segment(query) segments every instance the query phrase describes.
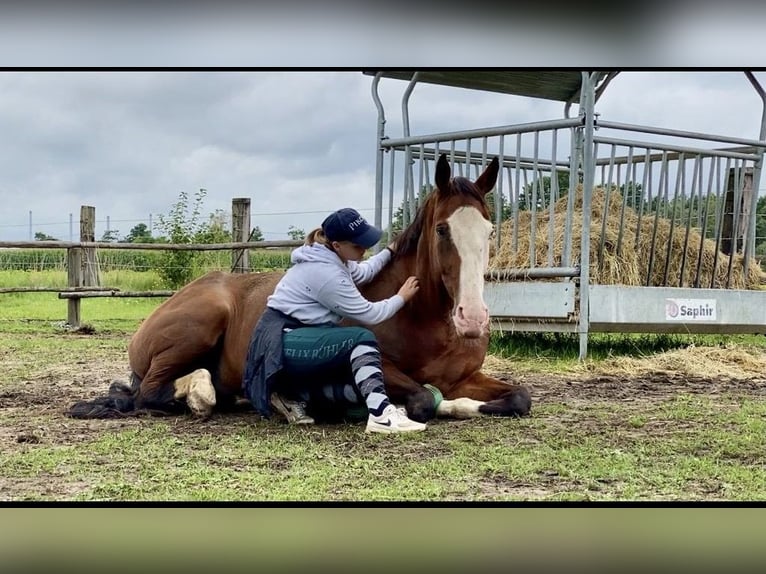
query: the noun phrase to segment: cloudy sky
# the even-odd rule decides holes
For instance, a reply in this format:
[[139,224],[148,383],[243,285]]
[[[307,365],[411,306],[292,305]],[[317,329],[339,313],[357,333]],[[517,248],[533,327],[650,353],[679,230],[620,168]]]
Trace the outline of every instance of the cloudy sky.
[[[233,196],[252,198],[252,224],[260,227],[267,239],[286,239],[289,226],[310,230],[330,211],[351,204],[372,219],[374,191],[376,111],[371,95],[372,77],[360,73],[362,68],[385,66],[579,66],[633,67],[636,48],[650,58],[642,71],[624,71],[608,87],[596,110],[606,119],[758,139],[763,104],[742,72],[699,69],[702,64],[742,68],[754,62],[736,55],[752,54],[754,30],[749,19],[739,19],[728,32],[739,32],[741,52],[724,51],[720,26],[713,42],[700,41],[703,31],[715,29],[715,16],[697,10],[696,19],[676,19],[672,34],[666,32],[667,20],[636,17],[653,41],[639,38],[636,26],[619,26],[623,19],[613,15],[589,46],[577,45],[577,58],[566,47],[567,22],[555,21],[558,43],[544,43],[545,33],[518,28],[513,40],[493,28],[466,27],[456,20],[418,29],[416,20],[388,28],[382,19],[369,26],[337,17],[318,30],[307,14],[291,23],[279,13],[246,22],[195,18],[171,26],[162,18],[124,21],[118,26],[49,15],[30,20],[27,14],[10,14],[0,23],[0,127],[0,240],[25,240],[38,231],[68,241],[71,213],[77,236],[80,205],[96,206],[98,239],[109,227],[124,237],[137,223],[156,223],[158,214],[167,214],[183,190],[191,196],[201,187],[207,191],[202,211],[229,210]],[[413,133],[430,133],[559,118],[564,115],[562,103],[423,84],[416,88],[409,107]],[[401,136],[401,96],[407,82],[383,79],[380,91],[387,114],[387,134]],[[685,65],[686,71],[656,71],[659,48],[672,55],[691,45],[693,57],[666,61],[664,65]],[[505,56],[523,45],[538,47],[534,59]],[[443,55],[459,29],[467,42],[453,46],[450,58]],[[279,37],[301,38],[280,49]],[[39,69],[74,65],[80,70]],[[202,70],[198,67],[260,68]],[[766,86],[766,71],[755,74]],[[82,70],[94,66],[114,69]],[[419,39],[405,44],[404,37]]]

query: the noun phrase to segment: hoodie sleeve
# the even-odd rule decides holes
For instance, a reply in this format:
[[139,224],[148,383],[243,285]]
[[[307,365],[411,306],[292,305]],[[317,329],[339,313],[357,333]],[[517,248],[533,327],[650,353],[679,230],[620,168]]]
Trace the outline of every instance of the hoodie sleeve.
[[369,301],[362,296],[355,284],[346,277],[334,277],[323,285],[316,296],[317,300],[329,310],[345,318],[355,320],[366,325],[375,325],[389,319],[404,306],[404,299],[397,294],[387,299],[375,302]]
[[372,280],[385,266],[390,260],[392,255],[389,249],[383,249],[382,251],[364,261],[359,263],[352,261],[347,262],[347,267],[350,273],[352,279],[356,285],[363,285]]

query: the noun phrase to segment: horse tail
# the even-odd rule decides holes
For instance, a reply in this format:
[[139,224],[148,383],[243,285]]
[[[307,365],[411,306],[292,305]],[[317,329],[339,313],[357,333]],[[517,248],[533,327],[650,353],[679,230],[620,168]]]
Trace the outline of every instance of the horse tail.
[[90,401],[80,401],[71,406],[67,415],[73,418],[94,419],[119,418],[129,416],[135,416],[144,411],[137,411],[135,407],[135,397],[140,381],[133,373],[131,377],[132,386],[120,381],[113,381],[109,387],[108,394]]

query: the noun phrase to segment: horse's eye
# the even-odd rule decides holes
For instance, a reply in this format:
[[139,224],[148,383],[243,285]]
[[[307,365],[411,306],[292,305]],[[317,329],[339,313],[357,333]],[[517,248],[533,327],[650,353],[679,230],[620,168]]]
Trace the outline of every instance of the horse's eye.
[[441,224],[436,226],[436,232],[439,237],[444,237],[448,236],[448,226],[443,224]]

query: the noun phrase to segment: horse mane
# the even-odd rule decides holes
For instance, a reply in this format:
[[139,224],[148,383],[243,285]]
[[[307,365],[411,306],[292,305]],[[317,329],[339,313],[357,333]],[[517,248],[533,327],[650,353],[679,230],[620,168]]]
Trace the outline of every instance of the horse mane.
[[[396,256],[406,256],[416,252],[419,240],[424,227],[427,214],[433,210],[432,204],[437,201],[437,195],[444,192],[436,188],[419,207],[413,220],[396,238]],[[458,176],[450,180],[451,185],[446,193],[473,196],[486,211],[486,205],[484,195],[472,181],[464,177]]]

